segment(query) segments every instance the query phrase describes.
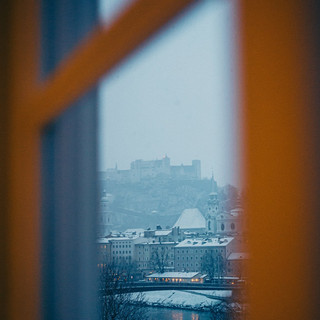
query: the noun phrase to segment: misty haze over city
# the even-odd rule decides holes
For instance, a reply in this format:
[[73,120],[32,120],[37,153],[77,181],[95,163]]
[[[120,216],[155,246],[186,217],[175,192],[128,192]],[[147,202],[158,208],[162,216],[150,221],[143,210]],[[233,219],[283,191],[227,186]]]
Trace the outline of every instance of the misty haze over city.
[[[100,91],[99,140],[99,207],[97,243],[101,281],[102,319],[121,319],[128,313],[127,319],[201,319],[223,319],[215,316],[244,316],[243,291],[246,280],[245,265],[249,259],[246,250],[247,225],[242,203],[244,199],[239,171],[241,164],[237,85],[237,39],[234,1],[203,1],[198,7],[178,21],[172,24],[139,50],[101,83]],[[112,11],[126,1],[120,1],[114,6],[105,0],[102,7],[111,11],[103,17],[109,19]],[[132,293],[116,294],[124,288]],[[170,285],[171,290],[162,291],[163,286]],[[141,295],[137,291],[146,291]]]
[[236,35],[233,6],[231,2],[215,1],[205,1],[195,11],[167,28],[153,40],[127,60],[122,66],[102,82],[100,92],[99,142],[100,150],[100,170],[117,167],[122,170],[130,168],[130,163],[136,159],[151,160],[162,159],[167,153],[173,165],[189,164],[194,159],[201,160],[202,177],[211,178],[212,172],[220,185],[231,184],[239,186],[239,165],[240,157],[236,76]]

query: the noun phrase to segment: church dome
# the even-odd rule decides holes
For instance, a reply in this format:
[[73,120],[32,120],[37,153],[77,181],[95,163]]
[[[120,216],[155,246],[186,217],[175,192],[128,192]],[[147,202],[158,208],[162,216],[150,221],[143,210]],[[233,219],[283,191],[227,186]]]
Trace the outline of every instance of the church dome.
[[230,213],[231,215],[236,217],[242,214],[243,213],[243,209],[239,207],[236,208],[231,210]]

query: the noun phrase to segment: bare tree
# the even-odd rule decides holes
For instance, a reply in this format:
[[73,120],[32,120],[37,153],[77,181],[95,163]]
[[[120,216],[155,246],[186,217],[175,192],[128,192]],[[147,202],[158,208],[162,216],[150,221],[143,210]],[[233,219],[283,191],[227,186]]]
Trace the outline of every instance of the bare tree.
[[247,290],[242,290],[237,292],[238,293],[233,292],[232,297],[227,301],[221,301],[215,304],[212,304],[209,309],[212,320],[246,320],[248,316],[247,301]]
[[219,277],[223,277],[226,273],[226,262],[221,253],[218,253],[216,256],[215,262],[216,264],[217,276]]
[[131,285],[131,273],[134,268],[131,264],[121,262],[117,264],[113,263],[105,266],[100,274],[100,320],[132,320],[145,318],[146,311],[145,307],[146,305],[144,295],[141,293],[136,294],[128,292]]
[[168,247],[159,245],[160,246],[155,246],[152,251],[151,258],[150,262],[152,267],[160,273],[164,273],[165,272],[165,268],[168,267],[169,254],[168,250],[169,251]]
[[216,274],[215,265],[215,256],[212,252],[206,253],[208,254],[203,255],[201,265],[201,271],[207,274],[210,279],[214,278],[215,274]]
[[238,301],[233,301],[231,302],[220,302],[211,306],[210,309],[210,318],[213,320],[245,320],[247,315],[247,311],[244,307],[244,304],[243,304]]
[[222,253],[214,253],[214,251],[209,251],[209,252],[204,255],[203,255],[202,259],[201,268],[202,272],[205,272],[211,279],[215,277],[222,277],[225,275],[226,269],[226,264],[225,260],[221,254]]

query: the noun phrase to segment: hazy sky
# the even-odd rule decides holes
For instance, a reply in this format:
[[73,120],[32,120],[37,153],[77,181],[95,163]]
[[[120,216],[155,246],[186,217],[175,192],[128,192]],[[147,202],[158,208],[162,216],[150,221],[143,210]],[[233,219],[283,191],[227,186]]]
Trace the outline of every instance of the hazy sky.
[[[236,81],[236,38],[233,0],[209,0],[203,2],[197,9],[172,24],[163,32],[142,48],[102,82],[100,92],[100,166],[101,170],[118,165],[118,169],[128,169],[132,160],[139,159],[149,160],[162,158],[166,154],[170,157],[172,164],[190,164],[193,159],[200,159],[202,163],[202,176],[210,177],[212,170],[219,185],[230,183],[238,185],[238,153],[237,133],[238,127]],[[106,13],[108,0],[104,0],[101,7]]]

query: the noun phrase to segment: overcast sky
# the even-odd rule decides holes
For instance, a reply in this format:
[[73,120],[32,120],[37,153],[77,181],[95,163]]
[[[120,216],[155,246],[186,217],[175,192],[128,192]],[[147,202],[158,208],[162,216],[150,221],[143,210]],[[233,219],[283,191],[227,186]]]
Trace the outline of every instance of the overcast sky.
[[[166,153],[173,164],[190,164],[194,158],[202,161],[202,177],[210,177],[212,170],[220,186],[229,183],[239,185],[238,172],[239,159],[237,137],[238,128],[236,75],[236,29],[234,17],[234,0],[209,0],[203,1],[200,6],[171,25],[163,32],[142,48],[116,70],[104,79],[100,87],[100,115],[99,120],[100,136],[100,170],[118,165],[118,169],[128,169],[132,160],[139,159],[149,160],[162,158]],[[107,6],[112,2],[104,0],[101,9],[104,14],[113,11]]]

